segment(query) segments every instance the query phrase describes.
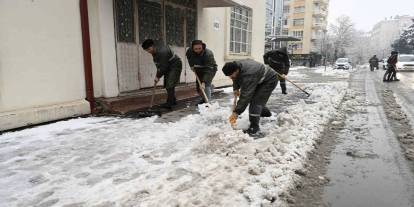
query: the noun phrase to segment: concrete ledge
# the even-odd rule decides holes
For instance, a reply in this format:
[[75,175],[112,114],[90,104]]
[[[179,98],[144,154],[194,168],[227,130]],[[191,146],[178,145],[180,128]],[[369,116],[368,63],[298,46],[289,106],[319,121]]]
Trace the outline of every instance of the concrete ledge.
[[12,129],[51,121],[83,115],[90,114],[90,107],[89,103],[85,100],[81,100],[77,101],[65,103],[47,106],[33,108],[13,111],[3,112],[0,113],[0,131]]

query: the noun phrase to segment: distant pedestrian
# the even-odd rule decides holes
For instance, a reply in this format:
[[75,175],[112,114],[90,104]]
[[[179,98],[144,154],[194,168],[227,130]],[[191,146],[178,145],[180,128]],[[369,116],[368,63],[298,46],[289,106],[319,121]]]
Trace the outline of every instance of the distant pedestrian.
[[156,85],[163,76],[164,78],[164,87],[167,92],[167,99],[166,103],[161,106],[168,109],[172,109],[172,107],[177,104],[176,102],[175,87],[179,82],[182,69],[182,62],[180,58],[174,53],[168,45],[164,45],[160,43],[156,43],[151,39],[146,39],[142,44],[142,48],[153,56],[153,60],[157,68],[157,72],[154,81]]
[[393,51],[392,50],[391,55],[387,60],[387,69],[383,77],[383,81],[399,81],[396,76],[397,72],[396,69],[396,65],[398,61],[398,53],[397,51]]
[[369,59],[369,62],[371,71],[374,71],[375,67],[378,71],[379,67],[379,61],[377,57],[376,56],[375,54],[374,56]]

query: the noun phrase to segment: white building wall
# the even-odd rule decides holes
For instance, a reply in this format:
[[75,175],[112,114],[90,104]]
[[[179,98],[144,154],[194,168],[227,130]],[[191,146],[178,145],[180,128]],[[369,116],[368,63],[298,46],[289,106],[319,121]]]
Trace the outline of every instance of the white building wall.
[[116,57],[115,38],[114,15],[113,0],[88,0],[89,23],[91,44],[92,61],[94,90],[94,97],[115,97],[119,95],[118,79],[118,75]]
[[[88,103],[85,99],[85,87],[79,5],[79,0],[40,0],[34,1],[12,0],[1,0],[0,5],[0,126],[0,131],[5,129],[18,127],[67,117],[75,115],[86,114],[90,112]],[[49,107],[54,110],[43,110]]]
[[[264,46],[265,40],[266,6],[266,1],[233,0],[241,5],[252,9],[252,42],[251,54],[247,56],[243,55],[229,55],[230,27],[230,21],[231,7],[203,8],[203,1],[198,1],[198,26],[197,37],[202,40],[207,44],[207,48],[211,49],[214,53],[216,61],[218,65],[218,70],[214,79],[213,83],[216,87],[231,84],[230,79],[223,74],[221,70],[225,62],[234,61],[234,60],[250,58],[263,63]],[[219,25],[218,29],[214,25],[215,23]]]

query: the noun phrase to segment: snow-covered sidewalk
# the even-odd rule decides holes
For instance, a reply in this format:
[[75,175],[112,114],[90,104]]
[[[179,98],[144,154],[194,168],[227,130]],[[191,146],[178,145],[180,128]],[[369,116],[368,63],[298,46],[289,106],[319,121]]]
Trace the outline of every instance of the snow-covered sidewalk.
[[[307,84],[307,89],[313,94],[306,101],[302,100],[286,107],[283,112],[261,121],[262,129],[267,135],[264,139],[254,140],[239,130],[233,130],[228,123],[231,101],[214,103],[212,107],[207,108],[201,107],[199,114],[192,114],[175,122],[165,123],[158,123],[154,117],[139,120],[116,118],[82,118],[69,120],[12,133],[7,133],[0,136],[0,206],[92,206],[96,205],[111,206],[262,206],[270,205],[283,206],[286,201],[286,192],[292,187],[296,178],[294,171],[303,167],[307,152],[311,151],[324,126],[334,115],[337,107],[346,92],[349,83],[345,82]],[[248,125],[248,118],[245,112],[239,122],[240,129]],[[269,102],[270,106],[284,98],[275,93]]]

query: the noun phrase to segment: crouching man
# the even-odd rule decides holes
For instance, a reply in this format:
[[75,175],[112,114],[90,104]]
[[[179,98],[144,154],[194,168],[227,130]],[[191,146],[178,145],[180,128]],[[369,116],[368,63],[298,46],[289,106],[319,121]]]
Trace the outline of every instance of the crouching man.
[[230,123],[233,125],[235,124],[239,115],[243,113],[249,104],[249,117],[250,125],[248,129],[243,131],[254,137],[260,136],[260,130],[259,123],[261,114],[264,110],[268,111],[265,107],[268,100],[277,83],[276,73],[271,68],[253,60],[242,60],[240,61],[229,62],[224,65],[222,70],[225,75],[230,77],[233,81],[233,89],[236,94],[240,93],[240,96],[236,106],[232,114],[229,118]]

